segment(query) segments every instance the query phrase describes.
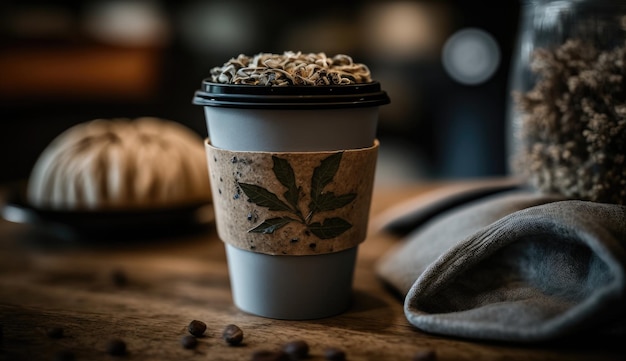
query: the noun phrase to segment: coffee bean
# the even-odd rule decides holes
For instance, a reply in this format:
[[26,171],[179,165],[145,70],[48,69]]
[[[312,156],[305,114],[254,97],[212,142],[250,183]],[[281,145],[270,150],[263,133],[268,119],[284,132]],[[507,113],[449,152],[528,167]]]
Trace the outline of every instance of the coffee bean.
[[198,343],[197,338],[192,335],[186,335],[181,338],[180,342],[183,347],[187,349],[192,349],[196,347]]
[[229,324],[224,329],[222,334],[222,338],[230,345],[239,345],[242,341],[244,337],[243,331],[238,326],[233,324]]
[[412,361],[435,361],[437,360],[437,356],[434,350],[421,350],[417,352],[416,352],[413,357]]
[[56,338],[54,339],[62,338],[64,334],[64,331],[62,327],[51,327],[46,330],[46,335],[50,338]]
[[188,324],[188,329],[189,333],[197,337],[201,337],[204,333],[207,327],[205,323],[201,321],[197,320],[193,320]]
[[252,353],[251,361],[290,361],[290,358],[288,354],[282,351],[258,350]]
[[342,350],[338,348],[334,347],[329,347],[324,350],[324,355],[326,360],[333,361],[342,361],[346,360],[346,353]]
[[303,359],[308,357],[309,353],[309,346],[307,342],[303,340],[297,340],[286,343],[283,347],[283,351],[290,355],[292,358],[299,359]]
[[57,361],[74,361],[75,359],[75,355],[72,351],[66,350],[62,350],[57,352],[56,352],[54,360]]
[[106,352],[111,355],[116,356],[121,356],[127,353],[127,346],[125,342],[123,340],[119,339],[112,339],[110,340],[109,340],[106,346]]

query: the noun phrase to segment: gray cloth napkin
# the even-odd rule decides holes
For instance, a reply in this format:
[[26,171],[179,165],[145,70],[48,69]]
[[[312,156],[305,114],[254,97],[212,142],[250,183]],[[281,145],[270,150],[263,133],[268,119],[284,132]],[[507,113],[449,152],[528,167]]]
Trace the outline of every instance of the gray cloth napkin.
[[383,256],[377,265],[377,274],[404,296],[404,310],[409,323],[426,332],[471,339],[522,342],[543,341],[565,337],[583,331],[624,333],[626,291],[626,206],[563,199],[557,196],[543,195],[526,190],[513,190],[478,199],[438,214],[406,236],[398,245]]

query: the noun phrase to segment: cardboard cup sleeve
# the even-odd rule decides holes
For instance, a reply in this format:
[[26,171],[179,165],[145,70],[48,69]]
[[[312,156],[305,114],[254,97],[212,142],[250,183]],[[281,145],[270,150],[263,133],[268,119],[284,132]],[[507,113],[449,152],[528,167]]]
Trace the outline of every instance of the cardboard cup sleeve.
[[366,239],[367,230],[379,142],[375,140],[372,146],[367,148],[314,152],[286,152],[232,151],[213,147],[207,138],[205,144],[216,217],[216,225],[219,237],[222,241],[240,249],[272,255],[313,255],[339,252],[356,246]]

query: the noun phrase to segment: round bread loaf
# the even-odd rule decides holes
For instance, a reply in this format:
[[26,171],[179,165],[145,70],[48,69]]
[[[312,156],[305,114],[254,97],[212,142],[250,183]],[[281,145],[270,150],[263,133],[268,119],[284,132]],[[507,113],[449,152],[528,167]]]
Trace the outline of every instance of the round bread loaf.
[[177,122],[156,118],[144,117],[135,119],[99,119],[77,124],[57,136],[44,150],[37,160],[29,177],[27,191],[27,198],[30,204],[43,209],[66,210],[96,210],[131,209],[153,207],[166,207],[210,200],[211,196],[206,155],[201,137],[190,129]]

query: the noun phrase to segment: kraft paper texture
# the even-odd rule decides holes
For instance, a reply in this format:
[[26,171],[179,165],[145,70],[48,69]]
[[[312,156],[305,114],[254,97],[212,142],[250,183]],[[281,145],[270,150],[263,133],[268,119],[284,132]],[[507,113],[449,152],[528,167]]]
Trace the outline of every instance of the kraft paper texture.
[[216,217],[216,225],[219,237],[224,242],[245,250],[273,255],[313,255],[337,252],[354,247],[365,240],[366,236],[379,142],[375,141],[372,147],[337,151],[311,152],[243,152],[226,150],[213,147],[208,138],[205,143]]

